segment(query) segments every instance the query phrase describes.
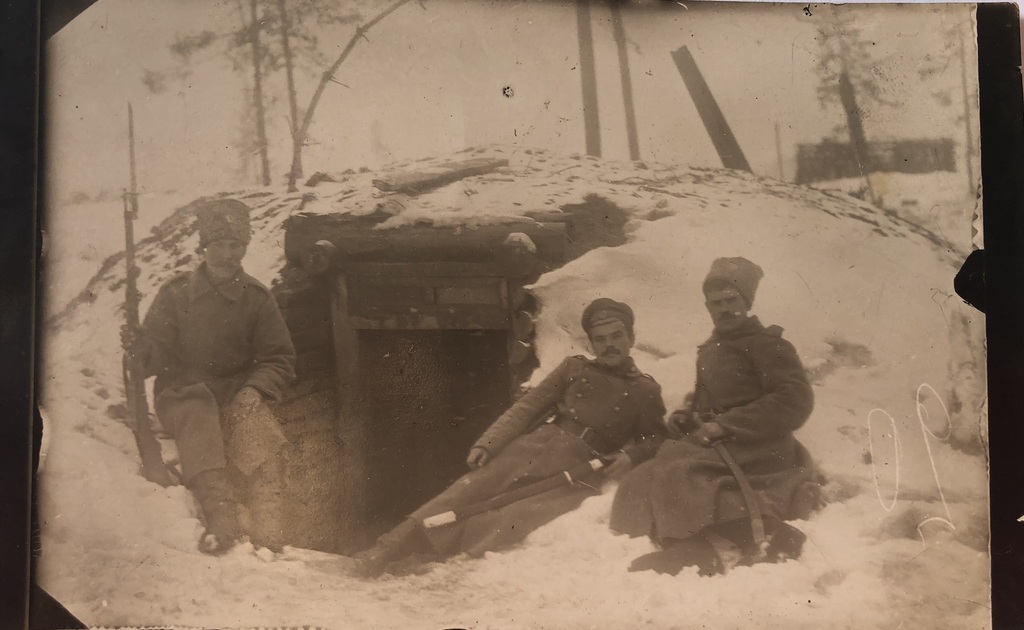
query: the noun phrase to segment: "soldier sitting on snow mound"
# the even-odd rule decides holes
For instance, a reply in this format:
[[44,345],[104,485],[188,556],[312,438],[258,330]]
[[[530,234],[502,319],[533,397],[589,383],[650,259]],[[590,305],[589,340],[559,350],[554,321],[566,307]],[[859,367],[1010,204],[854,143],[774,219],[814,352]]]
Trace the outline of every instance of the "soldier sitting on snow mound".
[[[139,330],[122,329],[123,348],[141,360],[146,376],[155,376],[155,408],[162,425],[175,436],[184,481],[200,504],[206,527],[198,547],[205,553],[218,554],[229,550],[248,532],[254,543],[273,549],[280,549],[283,481],[283,446],[287,443],[279,422],[265,401],[279,400],[283,388],[294,379],[295,350],[277,303],[266,287],[243,271],[241,263],[251,238],[248,206],[237,200],[225,199],[206,202],[196,209],[202,264],[194,271],[177,276],[160,288]],[[242,526],[241,491],[246,491],[252,508],[250,525]]]
[[664,409],[660,387],[654,380],[638,371],[629,355],[634,341],[634,315],[629,306],[603,297],[590,304],[582,315],[582,328],[587,332],[596,360],[575,356],[566,358],[553,372],[511,407],[471,446],[466,463],[473,469],[379,540],[374,547],[357,555],[356,573],[368,577],[377,576],[396,560],[420,552],[443,557],[465,552],[475,556],[520,542],[532,531],[559,516],[577,508],[596,489],[587,483],[571,483],[438,527],[425,527],[424,519],[469,506],[538,482],[562,477],[560,473],[602,456],[613,460],[605,471],[613,479],[636,463],[649,459],[665,436]]
[[627,473],[619,486],[613,504],[609,527],[632,536],[649,536],[662,549],[634,560],[630,571],[651,570],[674,575],[687,566],[696,566],[703,575],[717,574],[736,564],[748,564],[760,560],[776,561],[799,555],[805,536],[782,520],[808,517],[818,502],[818,474],[807,451],[792,434],[806,422],[813,408],[813,393],[794,347],[781,337],[782,329],[776,326],[764,327],[750,312],[762,269],[744,258],[715,259],[703,285],[707,308],[715,325],[712,335],[698,350],[696,387],[687,407],[672,413],[670,421],[682,434],[679,439],[666,441],[653,459]]

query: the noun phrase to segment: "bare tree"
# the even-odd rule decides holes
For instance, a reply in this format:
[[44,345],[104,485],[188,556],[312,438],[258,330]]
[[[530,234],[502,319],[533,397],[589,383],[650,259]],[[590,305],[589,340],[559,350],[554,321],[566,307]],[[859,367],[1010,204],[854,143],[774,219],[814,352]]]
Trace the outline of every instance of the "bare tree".
[[[289,109],[288,124],[290,135],[290,147],[294,146],[302,115],[298,106],[298,93],[296,85],[296,71],[303,69],[314,78],[328,62],[321,50],[320,35],[336,27],[356,22],[361,18],[361,13],[356,4],[357,0],[273,0],[273,10],[268,16],[267,29],[277,35],[279,46],[271,62],[272,69],[277,70],[283,67],[285,71]],[[293,151],[292,161],[289,171],[289,182],[293,175],[296,180],[303,175],[302,153]]]
[[288,178],[288,192],[293,192],[297,190],[296,183],[302,172],[294,167],[301,164],[301,154],[313,120],[314,113],[329,82],[336,81],[335,75],[344,62],[361,39],[369,39],[365,36],[369,30],[410,0],[399,0],[362,25],[358,26],[345,47],[329,68],[322,73],[318,84],[305,110],[301,124],[294,129],[293,136],[292,150],[293,154],[292,165]]
[[869,177],[874,167],[864,127],[863,101],[870,101],[876,104],[895,105],[885,98],[875,72],[879,60],[870,53],[874,43],[864,37],[861,26],[856,17],[856,11],[846,6],[831,7],[831,15],[823,19],[818,28],[818,37],[821,53],[817,68],[821,81],[818,90],[821,106],[838,102],[845,114],[847,131],[862,175],[866,181],[872,203],[879,203]]
[[[146,69],[142,81],[154,94],[166,90],[170,81],[183,82],[189,79],[196,65],[227,59],[235,71],[244,76],[251,76],[252,83],[243,87],[247,101],[252,104],[251,111],[247,109],[242,119],[251,121],[252,128],[249,132],[257,138],[255,149],[260,155],[261,169],[259,181],[266,185],[270,184],[270,169],[266,128],[266,98],[263,82],[266,71],[266,61],[271,58],[260,34],[263,23],[259,16],[258,0],[251,0],[247,8],[241,0],[236,1],[237,26],[233,29],[215,30],[208,28],[196,33],[179,35],[169,47],[178,63],[172,67],[160,70]],[[250,151],[253,147],[251,142],[244,142],[239,150]]]
[[253,100],[256,116],[257,145],[259,149],[261,161],[261,180],[264,187],[271,184],[270,169],[266,131],[266,120],[262,82],[263,78],[262,50],[260,43],[260,22],[258,14],[258,0],[250,0],[250,18],[247,33],[252,56],[253,84]]
[[[146,70],[142,80],[153,93],[165,90],[169,81],[184,81],[190,76],[193,66],[226,57],[235,71],[247,78],[247,85],[243,88],[251,105],[243,118],[251,122],[251,132],[255,137],[255,147],[260,159],[260,182],[265,186],[271,184],[271,168],[269,155],[268,114],[276,100],[268,88],[268,79],[284,69],[289,112],[288,121],[292,148],[299,132],[302,115],[298,106],[297,73],[304,66],[308,74],[316,77],[328,62],[320,49],[320,33],[325,29],[358,21],[361,13],[351,6],[358,0],[247,0],[236,0],[237,28],[219,31],[210,29],[179,36],[169,48],[178,60],[176,67],[160,71]],[[294,152],[288,180],[302,176],[301,152]],[[251,150],[254,143],[242,141],[239,148],[242,152]]]

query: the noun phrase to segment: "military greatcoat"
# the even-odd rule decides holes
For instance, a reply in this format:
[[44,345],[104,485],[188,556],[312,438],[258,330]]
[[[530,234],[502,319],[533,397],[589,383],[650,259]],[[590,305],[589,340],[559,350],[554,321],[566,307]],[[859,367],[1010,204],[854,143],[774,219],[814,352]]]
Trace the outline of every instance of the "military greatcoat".
[[[665,436],[663,417],[665,412],[660,386],[650,377],[639,372],[631,360],[616,368],[609,368],[579,355],[567,358],[539,384],[508,409],[475,443],[491,454],[487,464],[468,473],[411,515],[418,520],[479,502],[520,486],[535,482],[592,459],[597,451],[602,455],[622,449],[636,464],[651,457]],[[597,489],[577,482],[453,524],[426,531],[432,548],[442,556],[463,552],[478,555],[520,542],[533,530],[576,507]],[[588,435],[578,436],[581,426]]]
[[[699,348],[693,408],[695,415],[719,423],[731,436],[725,444],[756,490],[763,514],[785,520],[798,517],[791,513],[791,501],[798,485],[819,478],[806,450],[792,434],[807,421],[813,407],[813,393],[794,347],[781,336],[783,330],[777,326],[765,327],[753,316],[740,329],[727,333],[716,332]],[[618,532],[658,539],[686,539],[708,526],[749,516],[747,508],[732,473],[717,452],[687,435],[678,440],[666,441],[654,458],[630,471],[620,483],[613,505],[609,527]]]
[[185,483],[204,470],[221,468],[230,463],[248,475],[285,443],[284,433],[265,404],[244,419],[224,412],[241,387],[255,387],[267,401],[280,400],[283,390],[294,378],[295,351],[287,328],[273,295],[258,280],[242,272],[226,285],[213,286],[202,264],[197,270],[179,275],[165,284],[157,294],[141,326],[147,342],[139,354],[148,376],[155,375],[155,407],[162,424],[175,435]]

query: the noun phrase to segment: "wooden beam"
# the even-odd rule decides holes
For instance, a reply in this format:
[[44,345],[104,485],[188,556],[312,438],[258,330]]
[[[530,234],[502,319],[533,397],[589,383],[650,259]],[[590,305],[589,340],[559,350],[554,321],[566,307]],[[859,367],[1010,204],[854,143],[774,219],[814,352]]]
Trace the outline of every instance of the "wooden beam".
[[629,64],[625,30],[620,5],[623,0],[611,0],[611,11],[613,34],[616,44],[620,69],[626,128],[630,159],[636,161],[640,159],[638,136]]
[[454,278],[471,277],[476,278],[505,276],[494,263],[439,262],[427,262],[413,263],[363,262],[346,264],[345,268],[348,275],[363,278],[429,277],[434,278]]
[[489,307],[478,307],[471,309],[459,309],[452,311],[432,309],[427,312],[418,312],[380,311],[363,315],[358,315],[350,317],[352,327],[358,330],[507,330],[511,328],[510,316],[507,308]]
[[582,92],[582,106],[583,112],[587,155],[601,157],[601,147],[594,51],[590,12],[590,0],[577,0],[577,20]]
[[373,185],[380,190],[387,192],[395,192],[416,195],[451,183],[467,177],[486,174],[494,171],[498,168],[508,165],[508,160],[502,159],[478,158],[463,161],[446,163],[413,171],[394,173],[373,180]]
[[359,384],[359,349],[358,330],[352,325],[349,314],[348,279],[343,275],[337,275],[331,294],[332,302],[331,306],[338,392],[338,410],[337,427],[344,454],[349,463],[347,470],[351,481],[345,484],[344,502],[348,507],[346,522],[338,525],[347,533],[355,537],[365,526],[368,514],[369,498],[365,480],[369,465],[369,445],[366,423],[369,417]]
[[332,268],[339,269],[346,264],[356,262],[491,262],[509,234],[519,232],[528,235],[537,247],[537,255],[543,262],[560,264],[565,260],[567,243],[566,225],[562,223],[541,223],[528,219],[469,227],[463,226],[412,226],[390,229],[375,229],[357,226],[342,215],[297,215],[289,218],[285,231],[285,252],[288,260],[300,265],[304,257],[317,241],[326,240],[332,243],[337,250],[331,263]]
[[703,123],[725,167],[750,172],[751,168],[744,155],[723,114],[698,68],[694,59],[687,47],[683,47],[671,53]]

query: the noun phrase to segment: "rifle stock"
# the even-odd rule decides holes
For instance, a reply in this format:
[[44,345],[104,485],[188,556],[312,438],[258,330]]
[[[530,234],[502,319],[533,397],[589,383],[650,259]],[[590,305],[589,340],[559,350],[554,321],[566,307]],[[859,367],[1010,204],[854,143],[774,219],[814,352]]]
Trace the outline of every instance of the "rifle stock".
[[[148,403],[145,386],[145,373],[139,358],[126,353],[123,362],[123,372],[127,405],[138,450],[140,454],[143,475],[148,480],[164,487],[175,485],[175,481],[163,460],[160,446],[150,427]],[[129,123],[130,189],[124,193],[124,216],[126,243],[126,286],[125,312],[127,327],[134,333],[140,329],[139,304],[139,294],[136,284],[138,270],[135,264],[135,253],[133,223],[138,214],[138,199],[135,162],[133,113],[130,102],[128,106]]]

